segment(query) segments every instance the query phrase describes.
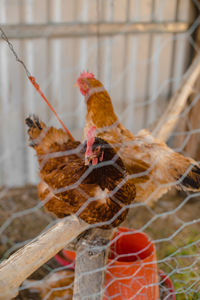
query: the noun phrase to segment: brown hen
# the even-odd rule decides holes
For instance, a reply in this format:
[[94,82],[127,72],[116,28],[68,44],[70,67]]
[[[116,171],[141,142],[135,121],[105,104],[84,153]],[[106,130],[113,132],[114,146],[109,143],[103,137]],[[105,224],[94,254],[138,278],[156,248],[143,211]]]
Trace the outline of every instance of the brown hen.
[[74,271],[72,270],[65,270],[57,272],[50,274],[42,280],[26,280],[23,284],[23,288],[29,289],[35,292],[36,291],[40,293],[41,299],[52,300],[65,299],[72,300],[73,298],[73,289],[74,275]]
[[82,144],[77,141],[71,140],[69,136],[61,129],[57,129],[53,127],[48,128],[44,123],[39,121],[37,117],[33,116],[26,119],[26,123],[29,128],[28,132],[30,139],[30,145],[35,149],[38,159],[40,170],[40,175],[41,181],[38,186],[38,194],[40,199],[44,201],[44,205],[48,211],[52,212],[58,217],[64,217],[68,215],[75,214],[90,224],[103,223],[104,227],[117,226],[125,219],[128,211],[128,207],[132,202],[135,196],[135,187],[132,181],[128,179],[125,168],[120,158],[112,147],[105,141],[99,138],[95,137],[95,128],[92,128],[88,134],[86,143]]
[[101,82],[96,79],[92,73],[83,72],[77,81],[80,91],[84,95],[87,108],[86,122],[84,132],[85,137],[89,128],[96,125],[97,131],[97,135],[114,147],[121,158],[129,174],[131,174],[136,187],[136,196],[135,201],[144,202],[150,205],[158,199],[173,186],[191,191],[196,191],[200,189],[200,168],[197,162],[192,159],[175,152],[164,143],[155,138],[146,130],[142,130],[136,135],[134,135],[120,123],[114,111],[110,96],[103,86]]

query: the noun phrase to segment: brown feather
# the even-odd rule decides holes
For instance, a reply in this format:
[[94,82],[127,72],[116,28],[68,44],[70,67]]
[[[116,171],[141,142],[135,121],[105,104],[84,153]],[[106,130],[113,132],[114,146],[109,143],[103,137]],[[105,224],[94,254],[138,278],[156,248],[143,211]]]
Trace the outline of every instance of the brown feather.
[[195,191],[200,189],[200,168],[197,162],[180,154],[175,152],[164,143],[156,139],[146,130],[142,130],[135,136],[119,122],[112,105],[111,99],[106,90],[99,92],[91,92],[97,88],[95,87],[100,85],[100,82],[94,78],[84,79],[88,85],[89,94],[85,96],[87,108],[86,122],[84,130],[85,137],[89,127],[96,126],[98,130],[98,136],[105,140],[115,148],[122,160],[128,172],[132,177],[133,181],[136,186],[136,196],[135,200],[139,202],[145,202],[149,205],[156,201],[173,186],[187,190]]
[[74,271],[72,270],[64,270],[58,272],[52,273],[46,277],[42,280],[26,280],[23,284],[24,287],[34,291],[40,292],[39,293],[42,299],[51,300],[61,299],[65,299],[72,300],[73,298],[73,289],[74,275]]
[[[41,181],[38,186],[38,194],[40,199],[44,201],[44,205],[48,211],[52,212],[59,217],[63,217],[71,214],[75,214],[90,224],[106,222],[105,228],[112,226],[117,226],[123,221],[127,214],[128,210],[127,205],[131,204],[135,197],[135,187],[130,180],[126,180],[126,171],[121,159],[117,156],[115,151],[105,141],[97,140],[105,144],[104,155],[106,161],[110,161],[109,165],[103,166],[103,164],[94,168],[85,165],[83,145],[77,141],[72,141],[62,129],[50,128],[32,125],[31,120],[28,120],[29,132],[30,139],[32,144],[32,136],[37,142],[32,145],[37,153],[40,169],[40,175]],[[120,188],[117,187],[121,181]],[[116,160],[111,160],[116,156]]]

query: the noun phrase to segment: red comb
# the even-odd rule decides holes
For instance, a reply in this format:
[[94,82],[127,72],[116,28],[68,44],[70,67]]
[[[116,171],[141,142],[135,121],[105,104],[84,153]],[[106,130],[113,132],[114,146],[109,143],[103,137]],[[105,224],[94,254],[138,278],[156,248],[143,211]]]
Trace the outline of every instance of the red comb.
[[94,78],[94,74],[89,72],[88,69],[87,71],[83,71],[80,75],[80,78]]
[[96,127],[94,126],[93,126],[88,130],[87,137],[87,145],[86,154],[85,152],[86,156],[88,156],[92,154],[92,146],[95,140]]

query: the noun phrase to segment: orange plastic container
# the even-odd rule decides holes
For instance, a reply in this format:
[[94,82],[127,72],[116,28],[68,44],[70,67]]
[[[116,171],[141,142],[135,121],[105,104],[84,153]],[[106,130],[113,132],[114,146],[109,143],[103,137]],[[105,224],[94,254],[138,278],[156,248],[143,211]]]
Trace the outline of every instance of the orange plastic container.
[[114,237],[111,246],[111,254],[108,263],[106,275],[105,287],[106,287],[104,299],[121,300],[129,299],[140,300],[159,300],[159,285],[156,254],[155,247],[153,243],[146,234],[126,228],[119,228],[117,233]]
[[[110,256],[108,260],[105,282],[105,291],[104,300],[112,299],[113,300],[159,300],[159,285],[157,264],[156,251],[153,243],[146,234],[130,229],[120,227],[113,238],[110,249]],[[75,259],[75,255],[72,251],[63,250],[63,254],[72,261]]]
[[76,252],[68,250],[64,250],[63,248],[62,252],[65,257],[66,258],[70,261],[74,261],[76,258]]

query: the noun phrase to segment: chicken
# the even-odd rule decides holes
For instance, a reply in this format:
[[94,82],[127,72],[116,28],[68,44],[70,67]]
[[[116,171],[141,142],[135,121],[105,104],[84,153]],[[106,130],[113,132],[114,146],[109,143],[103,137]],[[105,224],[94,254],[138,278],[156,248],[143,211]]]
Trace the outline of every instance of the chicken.
[[[41,299],[50,300],[64,300],[62,299],[72,300],[73,298],[74,271],[75,270],[66,269],[68,270],[64,270],[51,273],[41,280],[36,280],[28,279],[24,281],[22,286],[22,290],[27,289],[33,292],[39,292]],[[175,299],[173,295],[176,295],[174,290],[173,285],[169,277],[162,271],[158,269],[159,279],[160,299]],[[171,294],[171,298],[167,297]]]
[[40,175],[41,181],[38,186],[38,193],[39,197],[44,203],[44,205],[48,211],[53,212],[56,216],[61,218],[74,213],[89,224],[104,223],[100,224],[105,228],[118,226],[125,218],[128,212],[128,207],[135,198],[135,187],[131,179],[127,177],[126,170],[120,158],[109,144],[100,138],[95,137],[95,133],[96,129],[93,127],[89,130],[86,143],[82,144],[78,141],[73,140],[61,129],[57,129],[53,127],[49,128],[35,116],[26,119],[26,123],[29,127],[28,132],[30,140],[30,146],[35,149],[38,159],[40,170]]
[[42,280],[25,280],[23,284],[23,289],[30,289],[30,290],[35,292],[36,291],[40,293],[41,299],[52,300],[65,299],[72,300],[73,298],[73,289],[74,275],[74,271],[72,270],[62,270],[64,271],[54,272],[56,273],[51,273],[46,277]]
[[192,159],[175,152],[171,149],[163,142],[155,138],[146,130],[142,130],[136,135],[134,135],[120,123],[114,111],[110,96],[103,86],[103,84],[95,78],[93,74],[88,72],[83,72],[77,80],[80,91],[85,98],[87,109],[86,122],[84,132],[85,137],[89,128],[96,125],[97,131],[97,136],[108,142],[115,150],[121,158],[129,174],[131,175],[136,187],[136,196],[135,200],[139,202],[144,202],[150,206],[156,201],[173,186],[183,190],[196,191],[200,189],[200,168],[197,162]]

